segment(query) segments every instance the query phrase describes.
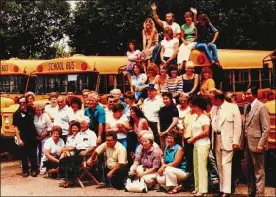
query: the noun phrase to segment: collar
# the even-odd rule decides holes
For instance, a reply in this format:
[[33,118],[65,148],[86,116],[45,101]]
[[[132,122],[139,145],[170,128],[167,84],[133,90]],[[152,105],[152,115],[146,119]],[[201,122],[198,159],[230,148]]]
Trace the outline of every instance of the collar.
[[86,131],[80,131],[80,135],[86,134],[87,135],[88,130],[89,132],[89,127]]
[[251,109],[253,109],[253,108],[256,104],[258,99],[256,97],[251,104]]
[[144,152],[149,153],[149,152],[153,152],[154,150],[153,144],[149,151],[146,151],[143,147]]
[[217,108],[221,109],[224,109],[227,102],[224,100],[225,101],[221,104],[223,105],[221,105]]
[[68,107],[66,104],[65,107],[61,108],[63,109],[58,108],[58,111],[62,111],[67,109]]
[[170,151],[175,150],[175,149],[177,145],[178,144],[173,145],[171,149],[168,145],[167,147],[167,150]]

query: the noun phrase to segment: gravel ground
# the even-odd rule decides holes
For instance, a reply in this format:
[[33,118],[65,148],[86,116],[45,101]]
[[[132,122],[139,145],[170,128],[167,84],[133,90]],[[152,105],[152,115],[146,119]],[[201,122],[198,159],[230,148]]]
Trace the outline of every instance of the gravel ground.
[[[109,188],[99,189],[98,186],[90,185],[84,188],[79,187],[69,188],[61,188],[57,185],[62,181],[60,180],[47,179],[45,175],[40,175],[34,179],[34,177],[22,178],[21,174],[20,161],[10,161],[1,163],[1,196],[171,196],[161,192],[151,191],[146,194],[138,193],[127,193],[122,190],[117,190]],[[240,185],[236,190],[235,195],[242,195],[246,196],[247,192],[247,185]],[[276,196],[275,188],[270,187],[266,187],[265,196]],[[191,196],[191,192],[180,192],[175,196]],[[208,196],[212,196],[212,194],[208,194]]]

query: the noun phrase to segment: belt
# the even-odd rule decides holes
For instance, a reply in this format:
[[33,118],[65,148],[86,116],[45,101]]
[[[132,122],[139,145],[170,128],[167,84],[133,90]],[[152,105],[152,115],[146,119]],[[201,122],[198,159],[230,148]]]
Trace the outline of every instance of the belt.
[[215,131],[214,134],[217,135],[221,135],[221,132],[219,131]]

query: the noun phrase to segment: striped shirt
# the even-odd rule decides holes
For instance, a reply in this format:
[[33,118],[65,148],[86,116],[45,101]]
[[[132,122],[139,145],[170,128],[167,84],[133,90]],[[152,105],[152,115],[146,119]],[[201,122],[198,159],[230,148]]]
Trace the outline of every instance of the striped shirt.
[[174,93],[181,92],[179,93],[183,92],[183,82],[180,76],[175,77],[177,78],[173,78],[169,77],[166,82],[166,86],[165,89],[173,94]]

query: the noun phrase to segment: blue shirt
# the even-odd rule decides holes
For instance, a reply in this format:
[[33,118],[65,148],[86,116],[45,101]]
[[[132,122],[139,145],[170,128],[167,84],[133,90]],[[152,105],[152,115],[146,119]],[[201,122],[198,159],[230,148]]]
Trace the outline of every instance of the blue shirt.
[[[169,146],[166,147],[164,152],[165,164],[172,163],[175,159],[176,154],[179,149],[182,148],[180,145],[176,144],[170,149]],[[180,169],[186,172],[187,166],[186,158],[183,156],[182,160],[179,166],[177,167]]]
[[90,121],[90,127],[89,125],[90,130],[95,131],[97,135],[98,133],[98,128],[99,124],[104,124],[106,121],[105,115],[105,111],[103,107],[102,107],[98,104],[94,110],[91,109],[91,107],[87,107],[85,110],[84,115],[88,117],[89,117]]

